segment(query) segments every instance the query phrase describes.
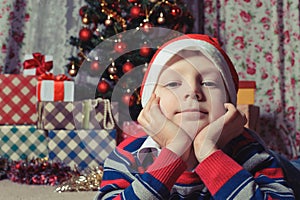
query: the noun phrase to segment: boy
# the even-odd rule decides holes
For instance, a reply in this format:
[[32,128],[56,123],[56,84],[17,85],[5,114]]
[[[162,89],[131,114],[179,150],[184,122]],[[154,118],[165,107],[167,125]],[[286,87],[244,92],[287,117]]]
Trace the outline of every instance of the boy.
[[104,167],[104,174],[98,199],[215,199],[294,199],[293,191],[284,179],[284,174],[278,163],[274,158],[256,138],[253,132],[244,128],[246,121],[245,116],[236,109],[236,96],[238,88],[238,76],[230,59],[215,40],[205,35],[192,34],[175,38],[158,49],[153,57],[144,78],[141,93],[143,109],[138,117],[138,121],[146,131],[135,137],[130,138],[121,143],[106,160]]

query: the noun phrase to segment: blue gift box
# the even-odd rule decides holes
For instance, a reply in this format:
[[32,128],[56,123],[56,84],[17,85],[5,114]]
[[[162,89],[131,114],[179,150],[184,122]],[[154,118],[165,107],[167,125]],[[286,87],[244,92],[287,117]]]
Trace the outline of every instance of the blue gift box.
[[117,137],[116,129],[108,130],[103,129],[101,130],[49,130],[48,135],[48,141],[49,159],[52,160],[63,162],[68,165],[72,168],[76,167],[81,170],[83,170],[88,167],[93,168],[103,164],[105,159],[113,150],[116,146],[116,135]]
[[21,160],[35,158],[42,158],[47,157],[48,154],[46,134],[44,130],[37,129],[35,125],[8,125],[6,126],[0,126],[0,156],[12,160]]

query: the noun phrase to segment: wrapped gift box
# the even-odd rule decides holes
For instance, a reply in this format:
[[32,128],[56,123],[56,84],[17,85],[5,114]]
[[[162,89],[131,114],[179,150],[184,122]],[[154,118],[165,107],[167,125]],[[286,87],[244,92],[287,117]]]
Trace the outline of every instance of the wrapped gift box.
[[52,72],[53,64],[53,56],[49,55],[44,55],[40,53],[37,52],[37,53],[30,54],[26,54],[24,58],[23,67],[23,74],[26,75],[40,75],[47,72]]
[[36,94],[37,78],[36,76],[26,76],[19,74],[20,75],[8,74],[2,74],[0,77],[0,124],[4,125],[5,124],[16,125],[31,124],[35,124],[37,121],[37,110],[36,106],[37,102]]
[[72,168],[77,167],[81,170],[83,170],[88,167],[93,168],[102,165],[107,156],[111,153],[116,146],[116,130],[114,129],[109,131],[104,129],[100,130],[50,130],[48,133],[48,141],[49,159],[62,162],[68,165]]
[[239,81],[239,89],[237,95],[237,104],[254,104],[255,100],[256,82],[254,81]]
[[70,78],[65,75],[58,75],[54,76],[54,75],[50,73],[48,74],[43,74],[38,78],[37,91],[37,95],[38,101],[59,101],[70,102],[74,101],[74,82]]
[[42,158],[47,157],[48,153],[47,148],[47,142],[46,135],[44,130],[37,130],[36,126],[30,125],[11,125],[7,126],[0,126],[0,156],[8,159],[15,160],[37,158]]
[[87,130],[96,129],[111,129],[115,128],[115,124],[118,120],[118,102],[109,103],[111,102],[107,99],[103,99],[99,98],[97,99],[89,99],[80,101],[68,102],[39,102],[38,106],[39,114],[38,124],[38,128],[48,130],[78,130],[83,129]]

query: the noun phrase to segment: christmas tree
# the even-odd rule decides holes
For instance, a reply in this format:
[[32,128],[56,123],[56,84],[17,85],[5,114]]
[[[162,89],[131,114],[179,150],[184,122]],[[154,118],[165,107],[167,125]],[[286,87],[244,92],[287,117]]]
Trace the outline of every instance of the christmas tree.
[[[82,26],[77,37],[71,36],[69,42],[71,45],[76,47],[77,55],[69,57],[69,62],[66,66],[66,70],[70,76],[76,77],[84,74],[89,77],[89,81],[85,80],[87,82],[96,84],[96,88],[93,92],[95,97],[107,98],[118,102],[129,107],[130,117],[135,120],[141,108],[140,102],[139,87],[148,63],[158,47],[166,41],[183,33],[191,33],[194,21],[193,17],[188,11],[183,1],[179,0],[101,0],[86,0],[86,5],[80,8],[79,12],[82,22]],[[83,86],[79,92],[84,93],[90,89]]]

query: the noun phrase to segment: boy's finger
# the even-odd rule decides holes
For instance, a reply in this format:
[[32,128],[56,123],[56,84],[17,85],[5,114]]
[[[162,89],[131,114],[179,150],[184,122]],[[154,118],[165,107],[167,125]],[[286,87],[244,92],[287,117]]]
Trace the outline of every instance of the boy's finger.
[[142,109],[138,117],[138,122],[143,126],[147,123],[147,119],[146,118],[144,109]]
[[233,104],[229,103],[224,103],[224,106],[226,110],[231,111],[236,110],[236,108]]
[[226,110],[227,108],[227,112],[225,113],[226,119],[226,121],[231,121],[237,119],[239,119],[240,118],[242,114],[233,104],[229,103],[225,103],[224,106]]
[[144,108],[145,112],[149,112],[151,108],[152,103],[156,96],[154,93],[153,93],[150,98],[145,107]]

